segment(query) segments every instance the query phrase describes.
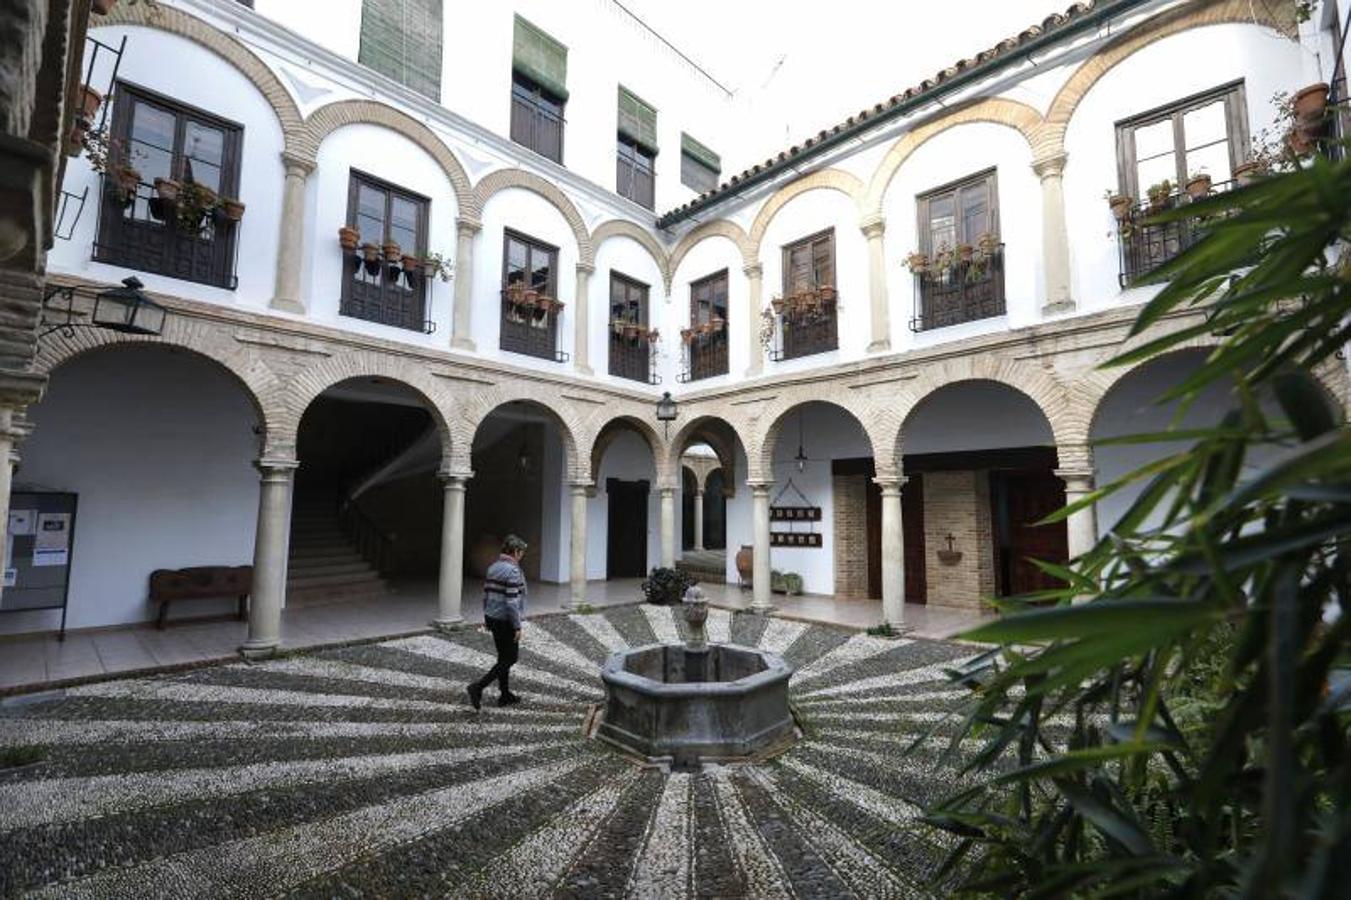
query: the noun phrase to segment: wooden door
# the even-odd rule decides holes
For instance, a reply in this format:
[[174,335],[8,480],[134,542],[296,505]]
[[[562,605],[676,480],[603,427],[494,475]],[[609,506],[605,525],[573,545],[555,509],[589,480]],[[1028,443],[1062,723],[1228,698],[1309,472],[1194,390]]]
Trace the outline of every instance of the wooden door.
[[926,557],[923,491],[923,476],[919,474],[909,475],[901,496],[903,534],[904,598],[907,603],[923,604],[927,602]]
[[881,537],[881,491],[879,485],[875,484],[871,475],[864,475],[866,500],[865,507],[867,567],[867,597],[877,599],[881,597],[882,542]]
[[997,592],[1000,596],[1011,596],[1063,586],[1058,580],[1047,575],[1030,562],[1029,558],[1062,564],[1068,559],[1066,522],[1062,521],[1046,525],[1034,524],[1066,504],[1063,483],[1049,471],[1023,471],[995,471],[991,473],[991,506],[994,533]]
[[644,480],[629,482],[609,478],[606,488],[608,499],[607,560],[607,578],[622,578],[643,577],[647,575],[647,534],[649,483]]

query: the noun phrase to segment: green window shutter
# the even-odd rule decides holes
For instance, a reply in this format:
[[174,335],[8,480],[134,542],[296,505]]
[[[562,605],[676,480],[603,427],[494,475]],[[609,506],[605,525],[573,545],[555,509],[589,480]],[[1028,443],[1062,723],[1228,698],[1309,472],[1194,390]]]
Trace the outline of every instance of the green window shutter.
[[517,15],[515,21],[513,48],[513,68],[561,100],[567,100],[566,77],[567,48],[531,23]]
[[358,59],[360,63],[403,84],[419,93],[439,101],[442,63],[442,0],[364,0]]
[[655,109],[621,86],[618,91],[618,129],[619,133],[633,140],[654,154],[658,151],[656,119],[658,114]]
[[711,170],[716,174],[720,174],[721,170],[720,157],[704,145],[691,137],[687,134],[682,132],[681,141],[681,149],[683,153],[689,156]]

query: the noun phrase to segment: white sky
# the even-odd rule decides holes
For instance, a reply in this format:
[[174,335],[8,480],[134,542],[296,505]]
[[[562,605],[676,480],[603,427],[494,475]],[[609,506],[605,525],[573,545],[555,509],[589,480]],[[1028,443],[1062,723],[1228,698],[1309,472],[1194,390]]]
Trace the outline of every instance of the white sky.
[[666,0],[618,0],[752,107],[756,135],[747,148],[760,159],[921,81],[960,58],[971,56],[1069,6],[1071,0],[947,0],[937,3],[914,0]]

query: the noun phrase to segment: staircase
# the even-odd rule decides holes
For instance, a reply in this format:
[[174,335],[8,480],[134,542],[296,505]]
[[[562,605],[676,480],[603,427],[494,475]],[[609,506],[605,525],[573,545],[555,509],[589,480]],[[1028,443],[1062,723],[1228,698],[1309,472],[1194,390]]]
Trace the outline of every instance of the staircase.
[[676,561],[676,568],[689,574],[702,583],[726,583],[726,549],[697,551],[691,550],[683,550],[683,557]]
[[315,605],[381,596],[387,592],[386,584],[377,571],[360,555],[340,528],[334,504],[330,497],[304,498],[298,496],[292,514],[287,591],[287,605]]

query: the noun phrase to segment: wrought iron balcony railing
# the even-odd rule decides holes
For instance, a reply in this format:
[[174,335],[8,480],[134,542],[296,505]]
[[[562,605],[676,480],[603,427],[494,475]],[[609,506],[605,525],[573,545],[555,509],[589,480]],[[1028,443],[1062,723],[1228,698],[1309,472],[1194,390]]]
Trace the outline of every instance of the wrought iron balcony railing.
[[729,370],[729,339],[725,321],[719,321],[682,330],[682,343],[684,347],[684,367],[677,380],[684,383],[727,374]]
[[500,349],[557,362],[566,362],[571,356],[558,348],[558,320],[564,303],[533,290],[517,289],[513,287],[502,290]]
[[910,322],[911,330],[917,332],[1003,315],[1006,310],[1004,276],[1004,244],[978,246],[936,254],[935,258],[911,265],[915,280],[916,311]]
[[838,349],[838,302],[836,289],[830,286],[822,287],[775,299],[771,303],[775,320],[775,332],[769,351],[770,359],[777,361],[802,357]]
[[1122,287],[1127,287],[1174,258],[1203,238],[1215,221],[1215,217],[1183,217],[1164,222],[1151,222],[1151,217],[1163,212],[1185,206],[1214,193],[1232,189],[1236,182],[1225,182],[1217,185],[1208,185],[1205,191],[1197,189],[1194,195],[1182,190],[1156,197],[1146,203],[1130,207],[1118,222],[1118,240],[1120,251],[1120,268],[1119,281]]
[[609,341],[609,374],[615,376],[655,385],[661,382],[660,376],[655,372],[656,346],[659,335],[657,331],[635,323],[616,321],[611,323]]

